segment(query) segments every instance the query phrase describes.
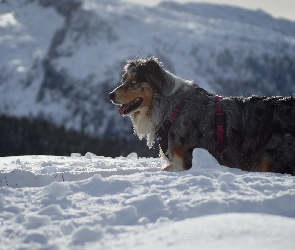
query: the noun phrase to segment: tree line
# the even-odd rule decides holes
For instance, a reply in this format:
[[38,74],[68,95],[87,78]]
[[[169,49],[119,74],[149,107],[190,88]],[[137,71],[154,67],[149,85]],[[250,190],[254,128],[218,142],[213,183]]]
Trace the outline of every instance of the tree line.
[[24,118],[11,117],[4,115],[0,115],[0,156],[33,155],[53,155],[68,156],[72,153],[80,153],[82,156],[89,152],[102,156],[116,157],[119,156],[127,156],[130,152],[135,152],[142,157],[157,157],[157,149],[148,149],[144,141],[140,141],[134,137],[129,140],[125,139],[115,138],[110,139],[106,138],[93,137],[83,132],[79,132],[72,129],[67,129],[63,126],[57,126],[47,121],[34,118],[22,117]]

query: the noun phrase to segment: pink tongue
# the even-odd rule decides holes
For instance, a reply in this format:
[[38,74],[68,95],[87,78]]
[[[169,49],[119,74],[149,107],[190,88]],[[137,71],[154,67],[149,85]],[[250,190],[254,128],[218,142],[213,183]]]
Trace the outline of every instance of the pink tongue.
[[119,111],[120,115],[123,115],[130,105],[130,103],[126,103],[128,104],[124,104],[120,106]]

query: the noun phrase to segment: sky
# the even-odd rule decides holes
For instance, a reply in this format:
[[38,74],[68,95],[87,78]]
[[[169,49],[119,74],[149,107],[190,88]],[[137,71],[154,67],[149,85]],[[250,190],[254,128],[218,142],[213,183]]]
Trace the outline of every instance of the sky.
[[[257,9],[261,9],[270,14],[276,18],[283,18],[295,21],[295,0],[259,0],[261,1],[253,0],[175,0],[175,1],[184,3],[189,2],[196,2],[209,3],[224,4],[242,7],[244,8],[256,10]],[[160,0],[148,0],[150,1],[142,0],[124,0],[122,1],[138,3],[149,5],[154,5],[162,1]]]

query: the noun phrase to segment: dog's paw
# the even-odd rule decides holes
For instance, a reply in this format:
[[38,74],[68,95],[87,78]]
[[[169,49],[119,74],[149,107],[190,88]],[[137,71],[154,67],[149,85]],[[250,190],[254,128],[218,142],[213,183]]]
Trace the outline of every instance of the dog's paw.
[[169,165],[163,169],[162,170],[162,171],[173,172],[177,172],[185,170],[181,167],[178,167],[174,165],[171,164]]

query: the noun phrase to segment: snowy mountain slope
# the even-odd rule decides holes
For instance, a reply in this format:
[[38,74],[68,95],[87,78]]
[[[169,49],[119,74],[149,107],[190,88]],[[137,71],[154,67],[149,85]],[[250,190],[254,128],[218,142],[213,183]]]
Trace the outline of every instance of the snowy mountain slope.
[[237,22],[241,24],[259,27],[268,30],[272,30],[283,34],[289,36],[295,36],[295,27],[293,22],[283,19],[275,19],[269,14],[259,9],[255,11],[227,5],[206,4],[204,3],[197,4],[189,3],[182,5],[172,2],[164,2],[160,6],[180,12],[189,13],[195,15],[218,20],[225,20],[235,22]]
[[1,249],[150,249],[197,249],[236,249],[292,249],[294,245],[295,221],[295,185],[294,176],[271,173],[250,173],[221,166],[205,150],[195,149],[192,170],[179,173],[160,172],[161,166],[159,159],[149,158],[139,158],[133,153],[126,158],[107,158],[87,153],[84,157],[73,153],[71,157],[43,156],[21,156],[0,158],[0,241]]
[[30,113],[39,112],[45,107],[39,107],[36,103],[36,96],[41,86],[44,74],[42,64],[52,40],[54,33],[60,28],[63,23],[63,18],[59,15],[51,8],[42,8],[36,1],[29,4],[19,4],[26,1],[9,1],[10,4],[13,4],[11,9],[2,11],[2,7],[7,5],[5,2],[0,4],[0,13],[2,13],[0,17],[0,49],[1,53],[0,68],[0,82],[1,102],[0,109],[1,113],[11,113],[13,109],[14,115],[27,115]]
[[278,20],[261,11],[252,11],[219,5],[163,3],[155,7],[127,4],[114,0],[110,1],[94,0],[57,1],[49,0],[13,0],[0,3],[0,51],[1,55],[0,66],[1,77],[0,86],[0,112],[12,115],[37,117],[100,136],[117,136],[117,130],[121,136],[131,137],[131,125],[129,119],[122,119],[117,113],[117,109],[108,101],[108,94],[119,82],[125,60],[139,56],[157,55],[169,70],[184,78],[191,79],[200,85],[219,94],[242,94],[289,95],[295,92],[295,23],[285,20]]

